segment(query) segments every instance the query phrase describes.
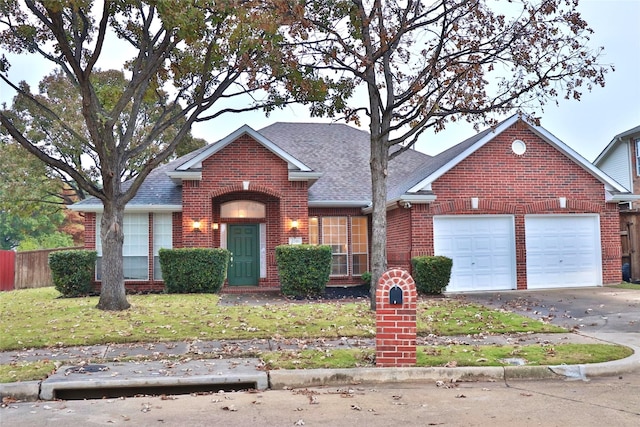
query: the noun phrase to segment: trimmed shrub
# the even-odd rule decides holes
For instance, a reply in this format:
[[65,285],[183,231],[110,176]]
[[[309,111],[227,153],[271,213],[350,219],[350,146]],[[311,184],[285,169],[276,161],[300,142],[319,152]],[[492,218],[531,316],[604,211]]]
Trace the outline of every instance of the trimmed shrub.
[[76,297],[90,294],[93,290],[92,283],[97,255],[97,251],[81,250],[67,250],[53,252],[49,254],[48,261],[49,266],[52,272],[52,277],[55,289],[62,294],[63,297]]
[[413,276],[416,284],[417,292],[425,294],[441,294],[449,283],[452,266],[452,259],[444,256],[422,256],[412,258]]
[[366,272],[365,272],[361,275],[361,279],[363,283],[363,284],[370,285],[371,283],[372,278],[372,274],[368,271]]
[[276,247],[276,257],[282,293],[288,296],[305,297],[322,295],[329,280],[331,269],[332,254],[331,247],[327,245],[282,245]]
[[165,286],[165,292],[170,293],[216,293],[222,288],[227,272],[230,254],[228,250],[220,248],[182,248],[180,249],[160,249],[159,253],[161,270]]

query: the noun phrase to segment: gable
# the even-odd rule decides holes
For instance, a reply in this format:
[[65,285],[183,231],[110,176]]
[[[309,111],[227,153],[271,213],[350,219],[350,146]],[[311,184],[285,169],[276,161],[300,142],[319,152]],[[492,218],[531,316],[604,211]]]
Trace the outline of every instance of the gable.
[[[278,157],[287,164],[288,178],[291,181],[305,181],[318,179],[322,174],[317,172],[289,153],[247,125],[244,125],[226,137],[216,142],[209,145],[166,174],[179,185],[183,179],[200,181],[202,177],[203,162],[215,155],[226,147],[247,136],[254,140],[258,144]],[[242,161],[250,161],[250,158],[244,157]]]
[[[430,170],[426,171],[425,177],[408,189],[406,193],[430,192],[435,181],[457,165],[490,142],[499,137],[505,132],[513,127],[519,132],[531,132],[540,140],[554,148],[576,165],[598,180],[611,195],[612,200],[616,198],[619,193],[629,193],[624,187],[608,176],[542,127],[531,123],[526,117],[516,114],[495,126],[467,140],[436,156]],[[511,143],[517,139],[522,139],[516,133],[509,142],[509,150],[513,153]],[[526,152],[522,156],[527,157]]]
[[635,167],[634,159],[632,159],[631,148],[628,141],[623,141],[610,148],[604,157],[600,158],[596,164],[600,169],[626,188],[630,191],[632,188],[632,172]]
[[[557,148],[546,141],[521,122],[513,125],[489,141],[455,165],[432,183],[432,191],[439,197],[487,197],[509,201],[538,200],[561,196],[588,200],[605,201],[605,195],[603,183]],[[512,144],[514,140],[525,141],[526,151],[519,155],[513,151]]]
[[248,134],[243,134],[231,143],[223,147],[213,155],[206,157],[201,163],[201,180],[207,182],[215,182],[222,186],[231,185],[244,181],[268,180],[272,188],[287,188],[289,183],[289,163],[281,157],[261,144]]

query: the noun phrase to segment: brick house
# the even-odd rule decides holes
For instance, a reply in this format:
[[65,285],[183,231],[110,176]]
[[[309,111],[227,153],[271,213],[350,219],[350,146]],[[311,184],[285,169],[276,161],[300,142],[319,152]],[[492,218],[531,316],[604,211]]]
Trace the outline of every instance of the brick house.
[[[451,256],[454,261],[449,291],[527,289],[570,286],[594,286],[621,281],[618,203],[630,197],[627,190],[542,128],[515,114],[501,123],[433,157],[410,149],[391,161],[389,169],[387,210],[388,214],[387,258],[389,266],[410,269],[410,259],[416,255],[435,254]],[[277,123],[257,131],[246,125],[221,140],[153,170],[125,211],[125,240],[123,252],[127,288],[134,290],[163,289],[157,251],[163,247],[224,247],[234,253],[223,292],[248,292],[279,289],[274,247],[281,244],[316,243],[330,244],[334,250],[330,286],[360,284],[360,275],[369,269],[371,225],[371,200],[368,133],[343,124]],[[85,248],[100,251],[99,228],[102,205],[94,198],[74,204],[73,209],[85,213]]]
[[[628,191],[636,195],[640,195],[640,124],[638,126],[616,135],[597,157],[594,161],[595,165],[619,183]],[[625,207],[635,209],[640,209],[640,201],[634,200]]]
[[622,249],[623,280],[640,283],[640,140],[640,125],[616,135],[597,157],[594,161],[594,165],[606,173],[636,197],[628,199],[627,203],[621,204],[620,223],[620,229]]

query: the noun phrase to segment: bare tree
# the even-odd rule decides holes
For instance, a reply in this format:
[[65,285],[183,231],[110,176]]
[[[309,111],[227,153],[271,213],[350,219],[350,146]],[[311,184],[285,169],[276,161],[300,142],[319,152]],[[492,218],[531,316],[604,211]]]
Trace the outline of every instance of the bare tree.
[[343,114],[347,119],[359,121],[361,113],[369,117],[373,215],[371,307],[375,309],[375,285],[386,268],[386,224],[387,174],[389,160],[411,147],[426,130],[440,131],[449,123],[460,120],[491,125],[495,113],[540,106],[558,97],[579,100],[584,89],[590,90],[594,84],[603,86],[606,68],[597,63],[600,51],[591,51],[587,44],[592,31],[579,14],[578,0],[524,0],[498,1],[477,0],[395,1],[332,0],[306,2],[304,14],[291,32],[292,42],[297,48],[300,61],[345,84],[349,81],[366,87],[368,98],[359,105],[354,98],[343,105],[318,104],[312,111],[319,115]]

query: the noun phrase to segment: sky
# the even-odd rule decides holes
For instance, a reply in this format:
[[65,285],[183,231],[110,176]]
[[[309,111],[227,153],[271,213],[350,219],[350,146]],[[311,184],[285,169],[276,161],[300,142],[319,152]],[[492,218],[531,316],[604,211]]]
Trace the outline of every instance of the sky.
[[[594,32],[589,46],[594,49],[603,46],[605,50],[600,63],[614,65],[615,71],[607,74],[605,88],[595,87],[592,92],[584,92],[581,101],[559,99],[559,106],[549,102],[543,109],[530,111],[534,115],[541,118],[541,126],[588,160],[593,161],[612,139],[618,134],[640,125],[640,0],[581,0],[579,10]],[[256,131],[277,121],[300,122],[329,122],[327,118],[311,118],[306,108],[302,106],[289,106],[283,110],[275,111],[268,118],[260,111],[223,116],[210,122],[195,124],[192,130],[194,136],[202,138],[211,143],[223,138],[246,123]],[[476,134],[472,126],[465,123],[455,123],[436,134],[426,131],[415,146],[417,150],[434,155]],[[15,80],[25,80],[35,89],[39,80],[51,71],[51,67],[28,55],[17,56],[7,55],[11,62],[10,77]],[[4,83],[0,83],[0,102],[10,103],[14,93]]]

